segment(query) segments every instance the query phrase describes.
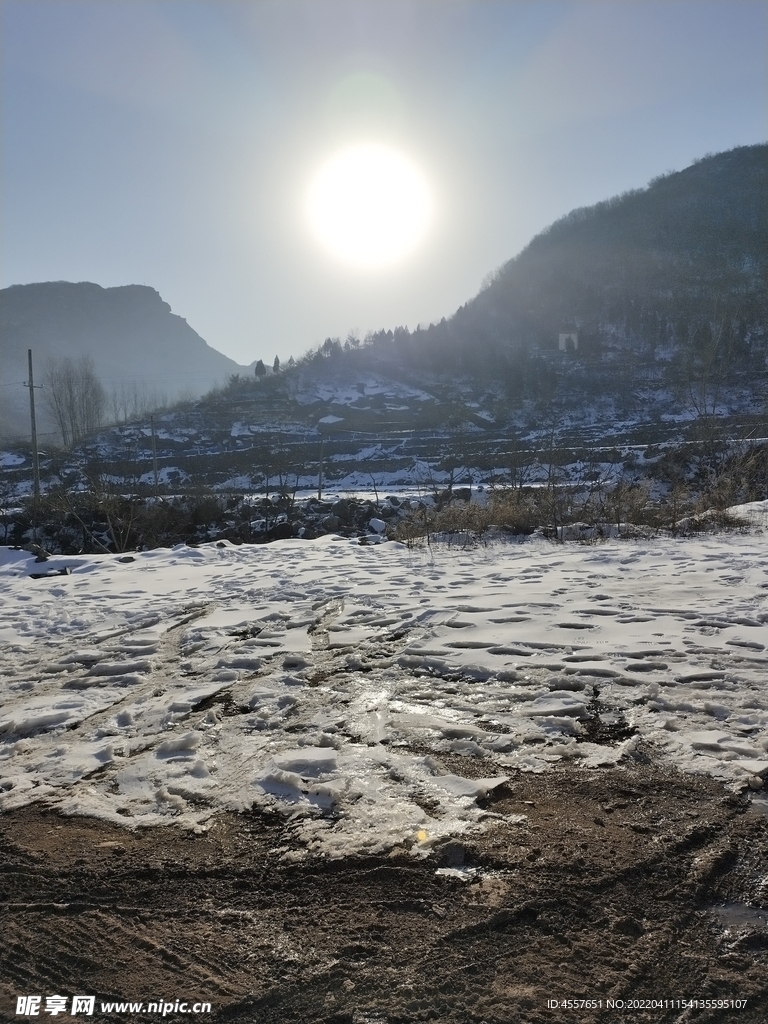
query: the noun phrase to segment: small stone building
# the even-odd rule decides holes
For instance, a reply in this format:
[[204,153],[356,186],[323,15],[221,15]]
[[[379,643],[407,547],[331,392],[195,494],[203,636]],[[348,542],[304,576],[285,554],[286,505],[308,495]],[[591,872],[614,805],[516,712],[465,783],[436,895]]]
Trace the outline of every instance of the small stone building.
[[578,351],[578,332],[561,332],[559,335],[559,351],[570,351],[574,352]]

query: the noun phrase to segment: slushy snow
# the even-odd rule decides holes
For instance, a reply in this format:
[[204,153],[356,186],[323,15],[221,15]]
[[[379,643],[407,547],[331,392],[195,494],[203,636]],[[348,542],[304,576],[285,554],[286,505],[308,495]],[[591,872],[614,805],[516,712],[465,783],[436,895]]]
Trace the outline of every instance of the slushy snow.
[[[712,775],[736,790],[768,779],[768,551],[757,513],[750,533],[559,546],[539,538],[466,550],[441,547],[415,552],[393,542],[369,546],[336,537],[259,546],[211,544],[116,556],[56,557],[37,565],[27,552],[0,548],[1,624],[0,811],[41,800],[67,813],[90,814],[129,826],[174,823],[199,830],[221,810],[277,809],[286,813],[304,850],[331,856],[384,851],[399,843],[426,852],[437,839],[483,827],[482,797],[519,771],[543,772],[560,763],[591,767],[619,764],[641,748],[682,771]],[[610,745],[588,742],[585,729],[597,693],[605,720],[618,719],[636,732]],[[489,757],[494,769],[479,779],[471,755]],[[72,573],[33,580],[30,573],[64,568]],[[439,759],[445,754],[463,755],[447,773]]]

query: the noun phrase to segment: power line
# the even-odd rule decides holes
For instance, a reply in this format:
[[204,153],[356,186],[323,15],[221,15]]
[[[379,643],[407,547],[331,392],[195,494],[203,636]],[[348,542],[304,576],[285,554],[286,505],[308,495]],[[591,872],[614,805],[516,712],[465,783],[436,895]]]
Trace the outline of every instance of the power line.
[[[214,378],[204,375],[188,375],[181,377],[177,377],[159,378],[155,377],[137,378],[99,378],[102,384],[140,384],[145,385],[149,383],[182,383],[186,381],[195,381],[213,384],[221,378]],[[0,383],[0,387],[9,387],[26,386],[26,382],[22,381],[15,382]]]

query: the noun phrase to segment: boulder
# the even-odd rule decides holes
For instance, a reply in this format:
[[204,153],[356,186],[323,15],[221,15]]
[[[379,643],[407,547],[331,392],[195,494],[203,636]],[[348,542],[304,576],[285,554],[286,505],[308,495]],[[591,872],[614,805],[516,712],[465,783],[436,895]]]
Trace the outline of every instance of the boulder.
[[332,515],[340,519],[344,523],[348,523],[350,519],[350,504],[348,500],[344,499],[340,499],[334,503],[331,509]]

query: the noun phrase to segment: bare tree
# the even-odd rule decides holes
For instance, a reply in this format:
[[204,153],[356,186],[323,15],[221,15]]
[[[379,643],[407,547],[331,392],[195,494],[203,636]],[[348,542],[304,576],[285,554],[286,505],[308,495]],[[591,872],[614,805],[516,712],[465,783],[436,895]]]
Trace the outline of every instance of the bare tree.
[[110,391],[108,400],[109,404],[109,415],[113,423],[124,423],[144,417],[167,404],[166,396],[155,391],[150,391],[145,381],[130,381],[121,383]]
[[532,478],[537,459],[537,453],[535,442],[528,442],[528,447],[524,448],[518,438],[512,434],[510,438],[510,445],[506,457],[506,462],[509,472],[510,486],[521,494],[525,486]]
[[712,323],[705,322],[690,330],[690,338],[685,364],[686,388],[689,400],[697,414],[697,433],[702,447],[701,470],[713,480],[722,469],[727,449],[722,440],[721,429],[718,419],[718,406],[732,370],[733,358],[734,333],[732,324],[734,317],[727,312]]
[[96,432],[104,423],[107,400],[106,393],[96,373],[91,356],[84,355],[77,360],[67,358],[49,361],[45,375],[45,398],[61,434],[65,447],[70,447],[89,435]]

